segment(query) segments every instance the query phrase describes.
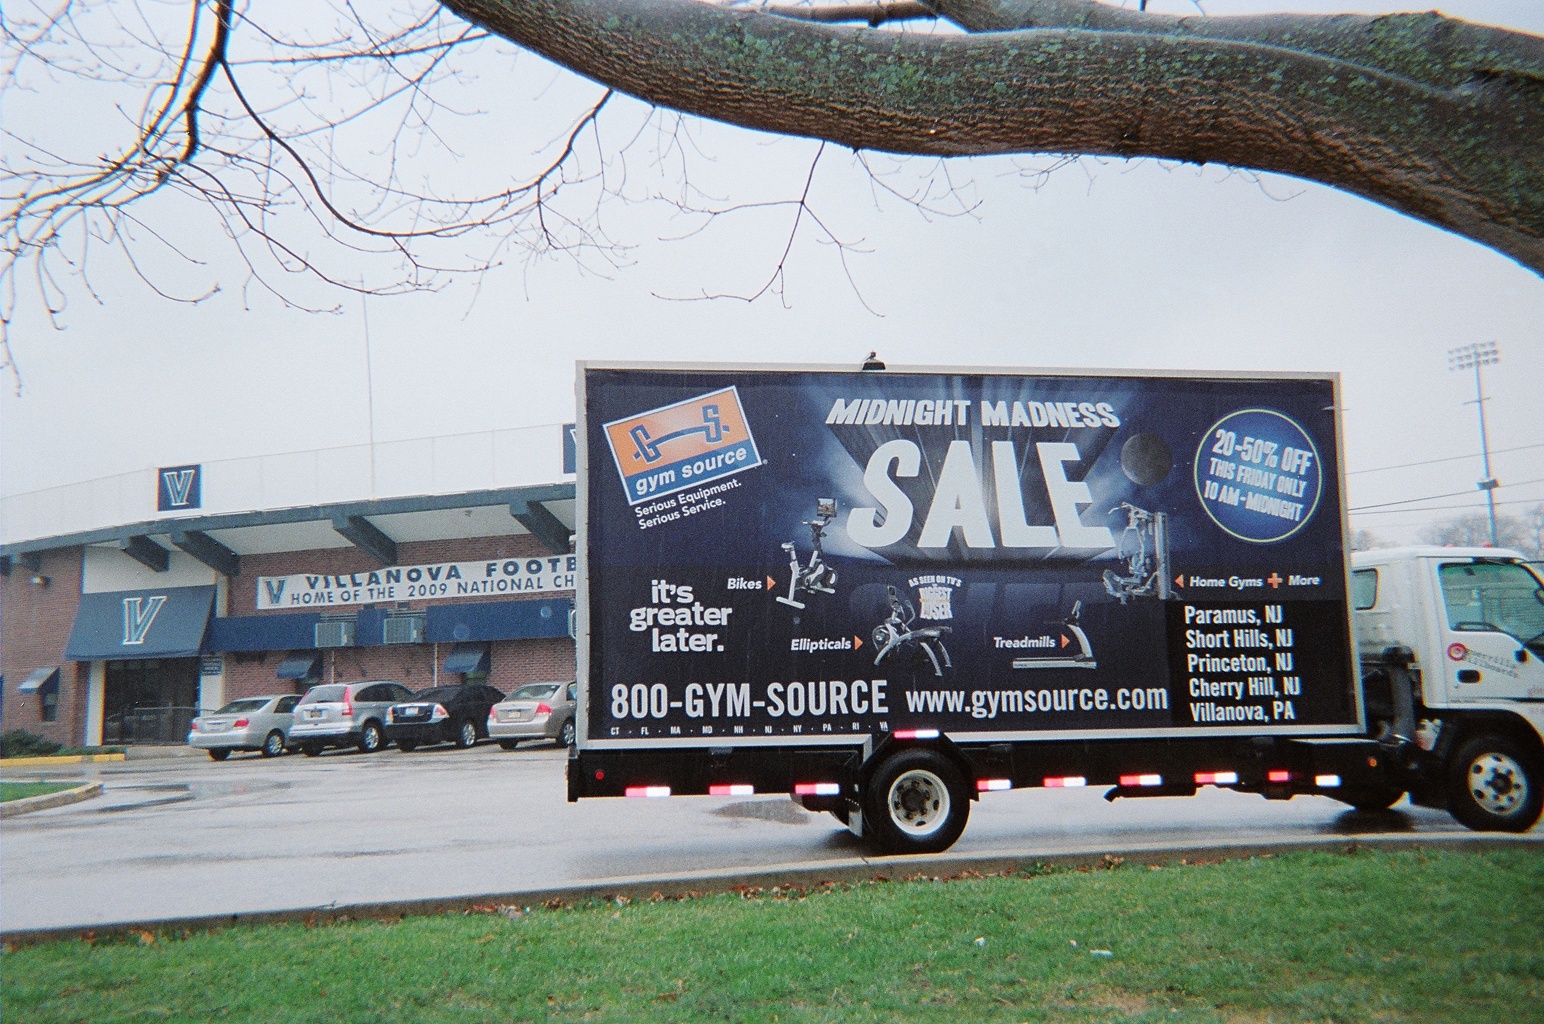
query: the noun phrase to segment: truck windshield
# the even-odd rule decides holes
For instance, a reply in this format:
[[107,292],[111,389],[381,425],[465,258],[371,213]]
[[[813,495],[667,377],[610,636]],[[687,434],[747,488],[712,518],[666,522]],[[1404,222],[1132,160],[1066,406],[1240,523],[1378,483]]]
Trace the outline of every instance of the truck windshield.
[[1544,649],[1544,586],[1537,577],[1520,563],[1479,563],[1443,564],[1439,571],[1449,628],[1458,631],[1492,631],[1508,633],[1535,650]]

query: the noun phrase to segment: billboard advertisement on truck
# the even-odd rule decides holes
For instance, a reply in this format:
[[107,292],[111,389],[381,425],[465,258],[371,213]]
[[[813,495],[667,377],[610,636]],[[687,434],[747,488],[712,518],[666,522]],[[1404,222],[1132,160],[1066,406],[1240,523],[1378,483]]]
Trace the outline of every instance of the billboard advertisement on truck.
[[1337,378],[1328,376],[826,369],[580,365],[579,491],[581,747],[849,744],[906,730],[937,729],[959,741],[1234,735],[1350,735],[1363,729],[1348,628]]

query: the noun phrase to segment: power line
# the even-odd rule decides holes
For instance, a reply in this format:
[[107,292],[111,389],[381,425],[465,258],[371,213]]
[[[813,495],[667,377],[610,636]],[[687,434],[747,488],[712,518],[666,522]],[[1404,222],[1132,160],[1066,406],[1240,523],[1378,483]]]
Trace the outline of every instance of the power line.
[[[1472,495],[1477,492],[1467,490],[1423,497],[1352,507],[1348,508],[1348,512],[1357,512],[1399,505],[1406,505],[1424,501],[1436,500],[1446,498]],[[1544,478],[1540,478],[1503,485],[1501,487],[1506,488],[1526,486],[1540,483],[1544,483]]]
[[[1484,505],[1442,505],[1440,506],[1422,506],[1410,508],[1383,508],[1371,507],[1366,511],[1349,509],[1348,514],[1362,516],[1419,513],[1439,511],[1483,511]],[[1544,504],[1544,499],[1533,498],[1496,502],[1497,506]]]
[[[1439,458],[1389,466],[1348,471],[1347,475],[1355,475],[1431,465],[1480,458],[1482,453],[1472,453],[1474,454]],[[1540,443],[1495,450],[1491,454],[1498,454],[1544,448],[1544,443]]]

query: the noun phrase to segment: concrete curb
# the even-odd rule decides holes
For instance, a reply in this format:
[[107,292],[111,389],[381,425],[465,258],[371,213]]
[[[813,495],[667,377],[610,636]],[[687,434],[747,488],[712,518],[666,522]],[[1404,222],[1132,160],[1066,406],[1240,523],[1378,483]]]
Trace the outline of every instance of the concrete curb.
[[0,759],[0,771],[12,768],[22,768],[60,766],[66,766],[90,763],[122,762],[126,759],[125,753],[108,753],[100,754],[25,757]]
[[101,795],[104,786],[99,782],[93,782],[62,791],[0,803],[0,818],[6,818],[80,802]]
[[1043,864],[1064,868],[1112,866],[1107,857],[1135,866],[1222,861],[1328,849],[1429,847],[1466,852],[1479,852],[1523,846],[1544,849],[1544,835],[1478,835],[1459,833],[1448,838],[1438,835],[1396,835],[1332,836],[1281,843],[1220,844],[1179,847],[1104,848],[1057,854],[991,854],[859,857],[817,864],[799,863],[723,871],[692,872],[669,877],[630,876],[574,886],[490,894],[315,907],[182,918],[0,932],[0,942],[8,949],[58,941],[119,938],[148,931],[181,934],[219,930],[238,925],[300,924],[310,926],[359,920],[397,921],[403,918],[480,911],[502,906],[529,907],[626,898],[632,901],[707,896],[753,888],[814,888],[830,883],[952,878],[1021,872]]

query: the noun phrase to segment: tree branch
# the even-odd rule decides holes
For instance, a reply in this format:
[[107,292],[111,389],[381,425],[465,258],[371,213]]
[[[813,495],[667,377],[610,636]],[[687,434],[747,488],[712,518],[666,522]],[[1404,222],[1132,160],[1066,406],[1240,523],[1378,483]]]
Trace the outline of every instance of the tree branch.
[[[1544,274],[1544,112],[1534,58],[1544,43],[1533,36],[1465,26],[1450,20],[1365,21],[1368,31],[1423,30],[1391,61],[1307,52],[1284,45],[1286,32],[1318,25],[1315,19],[1283,16],[1266,42],[1208,36],[1197,29],[1213,19],[1166,19],[1155,29],[1039,28],[951,37],[830,26],[684,0],[441,0],[455,13],[585,76],[647,102],[751,128],[897,153],[945,155],[1033,152],[1159,158],[1288,174],[1337,187],[1482,242]],[[935,0],[934,10],[964,19],[963,3]],[[1063,12],[1106,13],[1062,1]],[[1038,0],[1022,0],[1022,9],[1052,10]]]

